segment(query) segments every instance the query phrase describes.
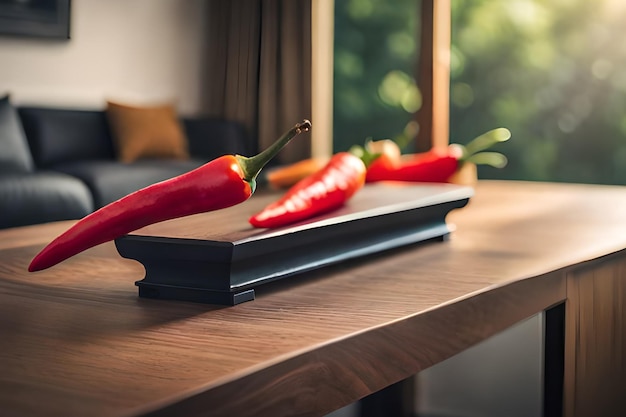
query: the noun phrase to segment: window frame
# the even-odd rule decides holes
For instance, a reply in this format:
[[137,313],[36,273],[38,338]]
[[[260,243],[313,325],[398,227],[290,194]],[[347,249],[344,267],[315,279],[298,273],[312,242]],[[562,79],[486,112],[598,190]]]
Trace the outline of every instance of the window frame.
[[450,62],[451,28],[451,0],[421,0],[421,23],[420,54],[416,77],[418,86],[422,94],[423,103],[421,109],[416,113],[415,118],[419,126],[419,130],[416,142],[416,151],[425,151],[435,147],[440,148],[447,147],[449,143]]

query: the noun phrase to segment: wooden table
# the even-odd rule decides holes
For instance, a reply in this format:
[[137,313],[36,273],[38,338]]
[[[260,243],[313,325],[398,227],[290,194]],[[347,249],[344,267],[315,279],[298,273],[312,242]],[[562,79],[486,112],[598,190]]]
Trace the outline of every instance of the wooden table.
[[[230,307],[138,298],[134,282],[144,276],[141,264],[118,257],[113,244],[101,245],[41,273],[26,273],[27,264],[43,245],[68,226],[68,222],[0,231],[0,414],[20,416],[202,416],[321,416],[406,378],[461,351],[536,313],[548,310],[547,390],[552,408],[563,405],[564,416],[610,415],[624,405],[626,372],[626,187],[480,181],[469,206],[451,213],[448,220],[457,227],[448,241],[417,245],[332,266],[257,290],[257,300]],[[564,319],[565,332],[559,331],[559,316]]]

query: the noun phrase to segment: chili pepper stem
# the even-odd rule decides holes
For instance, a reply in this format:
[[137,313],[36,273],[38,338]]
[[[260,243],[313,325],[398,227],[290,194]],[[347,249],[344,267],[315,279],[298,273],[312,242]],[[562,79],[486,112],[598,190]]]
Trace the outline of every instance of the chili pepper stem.
[[417,136],[419,132],[419,125],[416,121],[412,120],[407,123],[407,124],[403,130],[402,133],[395,137],[393,140],[401,150],[405,149]]
[[256,178],[264,166],[295,136],[303,132],[309,131],[311,128],[311,122],[305,118],[304,120],[296,125],[284,134],[265,150],[254,156],[250,157],[246,157],[239,155],[235,156],[244,174],[243,179],[249,183],[254,193],[256,186]]

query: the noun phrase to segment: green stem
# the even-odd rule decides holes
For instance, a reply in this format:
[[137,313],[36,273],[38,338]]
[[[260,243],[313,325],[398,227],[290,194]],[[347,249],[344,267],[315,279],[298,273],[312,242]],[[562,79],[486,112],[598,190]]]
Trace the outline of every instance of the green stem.
[[376,159],[381,155],[378,153],[373,153],[367,150],[367,141],[365,146],[358,145],[354,145],[347,151],[356,156],[362,160],[366,167],[367,167]]
[[471,141],[465,145],[465,151],[468,157],[479,152],[489,148],[498,143],[506,141],[511,138],[511,133],[508,129],[504,128],[496,128],[485,133],[475,138]]
[[498,152],[480,152],[469,156],[462,161],[466,162],[470,162],[479,165],[486,165],[491,166],[497,168],[502,168],[507,165],[508,160],[507,160],[506,156]]
[[309,131],[311,128],[311,122],[305,119],[286,132],[269,147],[257,155],[250,157],[246,157],[239,155],[235,156],[244,174],[244,180],[250,183],[253,193],[256,187],[256,178],[266,164],[295,136],[303,132]]
[[402,133],[398,135],[393,139],[397,146],[402,150],[407,147],[409,143],[415,139],[419,131],[419,124],[415,121],[409,121],[404,129]]

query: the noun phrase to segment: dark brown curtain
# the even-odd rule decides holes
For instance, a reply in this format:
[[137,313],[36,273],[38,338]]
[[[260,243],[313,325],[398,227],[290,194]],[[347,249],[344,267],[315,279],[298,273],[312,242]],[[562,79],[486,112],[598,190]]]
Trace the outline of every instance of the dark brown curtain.
[[[264,149],[281,134],[302,119],[311,117],[311,0],[208,0],[207,34],[208,38],[206,100],[208,112],[213,115],[243,122],[247,127],[254,141],[252,151]],[[310,133],[293,141],[280,153],[278,160],[283,163],[296,161],[311,156]]]

